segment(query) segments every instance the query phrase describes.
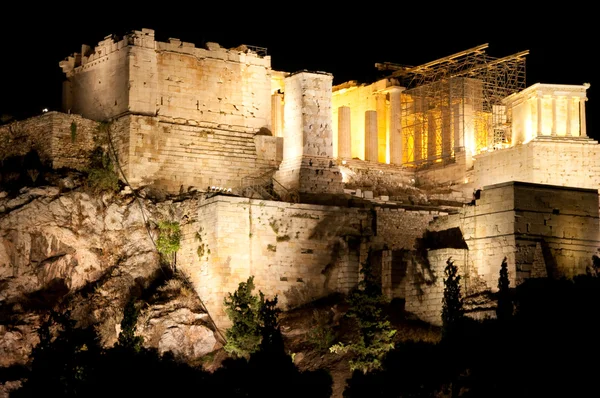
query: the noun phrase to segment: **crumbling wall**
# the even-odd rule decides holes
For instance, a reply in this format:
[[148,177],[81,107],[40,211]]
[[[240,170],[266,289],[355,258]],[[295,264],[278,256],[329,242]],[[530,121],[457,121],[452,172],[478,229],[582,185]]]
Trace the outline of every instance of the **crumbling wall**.
[[269,296],[278,295],[279,302],[284,308],[297,306],[336,291],[345,293],[358,282],[359,261],[364,257],[362,241],[372,235],[370,213],[364,209],[357,209],[254,200],[220,195],[206,200],[199,209],[196,238],[186,240],[181,251],[195,252],[196,256],[188,256],[189,261],[179,261],[179,266],[184,267],[194,283],[198,292],[219,325],[226,325],[229,321],[223,311],[223,297],[237,289],[239,283],[254,275],[257,289]]
[[415,173],[415,177],[420,185],[427,186],[452,185],[457,185],[459,186],[468,185],[467,189],[471,189],[470,178],[471,173],[469,171],[470,165],[473,162],[467,163],[466,155],[466,151],[460,151],[455,153],[455,157],[451,163],[443,164],[435,164],[421,168]]
[[373,191],[374,196],[386,195],[392,197],[405,192],[405,187],[413,185],[414,175],[414,171],[410,169],[405,169],[395,166],[383,163],[369,162],[356,159],[351,160],[344,160],[339,166],[342,174],[346,189],[352,189],[359,188],[362,190],[369,190]]
[[82,170],[88,167],[91,152],[97,144],[98,132],[98,123],[72,114],[70,115],[58,112],[49,112],[21,121],[17,121],[0,127],[0,152],[3,158],[24,155],[31,150],[35,150],[43,162],[54,168],[71,168]]
[[405,249],[406,250],[415,250],[417,246],[417,240],[422,237],[431,222],[441,214],[436,210],[409,211],[399,208],[396,209],[392,208],[379,207],[375,209],[376,217],[376,234],[373,241],[373,245],[387,246],[388,249],[393,250]]

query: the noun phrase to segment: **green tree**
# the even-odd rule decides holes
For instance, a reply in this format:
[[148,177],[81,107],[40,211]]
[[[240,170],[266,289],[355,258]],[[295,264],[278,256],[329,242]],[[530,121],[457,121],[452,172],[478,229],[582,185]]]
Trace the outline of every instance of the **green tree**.
[[226,336],[227,342],[224,347],[225,351],[235,356],[248,358],[248,356],[257,350],[261,341],[260,313],[261,305],[261,298],[253,293],[254,287],[254,276],[250,276],[246,282],[240,282],[237,289],[233,294],[228,292],[228,295],[224,300],[225,311],[229,318],[232,322],[232,326],[226,330]]
[[389,351],[394,348],[393,337],[396,332],[384,312],[384,307],[387,301],[382,293],[380,283],[372,269],[370,251],[361,269],[362,278],[357,287],[350,292],[347,298],[349,309],[345,316],[353,319],[358,331],[358,335],[356,339],[347,345],[341,342],[331,346],[330,351],[336,353],[350,352],[355,355],[349,362],[351,370],[360,370],[365,374],[374,370],[381,369],[383,359]]
[[124,314],[121,323],[121,330],[118,337],[117,346],[121,348],[132,350],[134,352],[139,352],[142,348],[144,340],[143,337],[136,335],[137,326],[136,325],[139,314],[139,310],[135,305],[135,300],[130,298],[124,309]]
[[442,310],[442,338],[447,339],[453,336],[456,329],[462,321],[464,316],[464,310],[460,284],[461,277],[458,274],[458,269],[454,264],[450,256],[446,263],[445,271],[444,290]]
[[266,299],[263,293],[259,290],[259,305],[258,320],[261,339],[260,349],[262,350],[270,348],[276,348],[282,341],[279,322],[279,315],[281,311],[277,306],[278,300],[277,295],[272,299]]
[[513,314],[513,304],[510,296],[509,283],[510,285],[507,262],[507,258],[504,256],[499,273],[498,286],[498,301],[496,311],[497,319],[500,321],[505,321],[511,318]]

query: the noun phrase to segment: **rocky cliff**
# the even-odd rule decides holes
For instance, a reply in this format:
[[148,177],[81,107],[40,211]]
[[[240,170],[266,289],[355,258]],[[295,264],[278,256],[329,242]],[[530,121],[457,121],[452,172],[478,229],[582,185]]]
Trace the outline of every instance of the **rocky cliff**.
[[186,361],[193,361],[219,347],[210,319],[198,297],[183,275],[175,271],[171,264],[165,264],[156,248],[159,222],[165,220],[185,221],[198,198],[191,194],[173,199],[149,189],[135,193],[124,190],[118,193],[95,193],[87,189],[81,176],[71,174],[57,179],[56,184],[22,188],[17,192],[0,192],[0,368],[27,364],[33,347],[39,342],[38,329],[51,311],[68,312],[78,327],[93,327],[105,347],[114,345],[118,336],[124,307],[131,297],[142,298],[146,304],[138,320],[138,331],[144,338],[145,344],[161,352],[170,351]]

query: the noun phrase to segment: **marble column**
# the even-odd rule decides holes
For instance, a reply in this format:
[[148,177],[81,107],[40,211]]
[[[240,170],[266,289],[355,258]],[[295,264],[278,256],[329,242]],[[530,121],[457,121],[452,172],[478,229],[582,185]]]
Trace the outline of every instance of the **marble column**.
[[283,94],[276,93],[271,95],[271,114],[272,132],[273,136],[278,137],[283,137]]
[[390,109],[389,130],[390,138],[389,136],[390,152],[390,163],[398,165],[402,164],[403,160],[403,147],[402,136],[401,113],[401,96],[402,88],[392,88],[389,90],[390,100]]
[[373,110],[369,110],[365,112],[365,160],[374,162],[378,162],[378,141],[377,118],[377,112]]
[[386,112],[387,102],[385,93],[376,93],[376,104],[378,131],[378,162],[385,163],[387,155],[387,129]]
[[567,112],[566,123],[566,136],[572,136],[571,123],[572,118],[571,118],[573,98],[569,97],[567,99],[567,107],[566,114]]
[[538,93],[537,100],[537,131],[536,136],[541,136],[542,134],[542,95]]
[[553,97],[552,100],[552,126],[551,135],[556,137],[557,133],[557,101],[555,97]]
[[580,112],[580,136],[583,137],[587,137],[586,125],[585,104],[585,98],[580,98],[579,104],[580,104],[579,110]]
[[338,157],[342,159],[351,159],[351,111],[350,107],[346,106],[342,106],[338,108]]

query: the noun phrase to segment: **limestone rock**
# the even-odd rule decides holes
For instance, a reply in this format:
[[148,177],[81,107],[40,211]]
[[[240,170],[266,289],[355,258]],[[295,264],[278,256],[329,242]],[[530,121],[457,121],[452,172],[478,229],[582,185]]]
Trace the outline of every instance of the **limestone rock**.
[[147,346],[154,347],[162,354],[169,351],[173,353],[175,357],[191,362],[217,349],[219,345],[213,331],[209,326],[208,315],[202,310],[202,306],[197,297],[192,292],[190,287],[183,281],[172,279],[165,285],[158,289],[157,294],[150,300],[151,304],[142,313],[138,321],[138,331],[144,339]]
[[36,331],[40,322],[40,316],[33,314],[21,318],[21,324],[16,325],[14,324],[4,324],[0,325],[0,367],[8,367],[14,365],[22,365],[26,364],[29,355],[33,347],[39,343],[39,338]]
[[[17,196],[3,195],[0,199],[0,315],[0,367],[27,364],[33,347],[39,343],[38,330],[43,320],[50,310],[68,311],[78,327],[93,327],[105,348],[116,343],[125,305],[131,296],[138,297],[153,286],[157,279],[164,276],[154,242],[156,236],[155,225],[147,221],[161,219],[170,214],[188,215],[187,203],[157,202],[146,199],[138,199],[130,193],[93,195],[86,192],[78,182],[72,185],[63,180],[62,188],[73,188],[64,192],[53,186],[21,189]],[[217,341],[193,289],[170,282],[159,290],[159,296],[148,308],[146,320],[152,321],[137,330],[145,333],[146,343],[162,352],[171,351],[182,358],[197,358],[214,349]]]

